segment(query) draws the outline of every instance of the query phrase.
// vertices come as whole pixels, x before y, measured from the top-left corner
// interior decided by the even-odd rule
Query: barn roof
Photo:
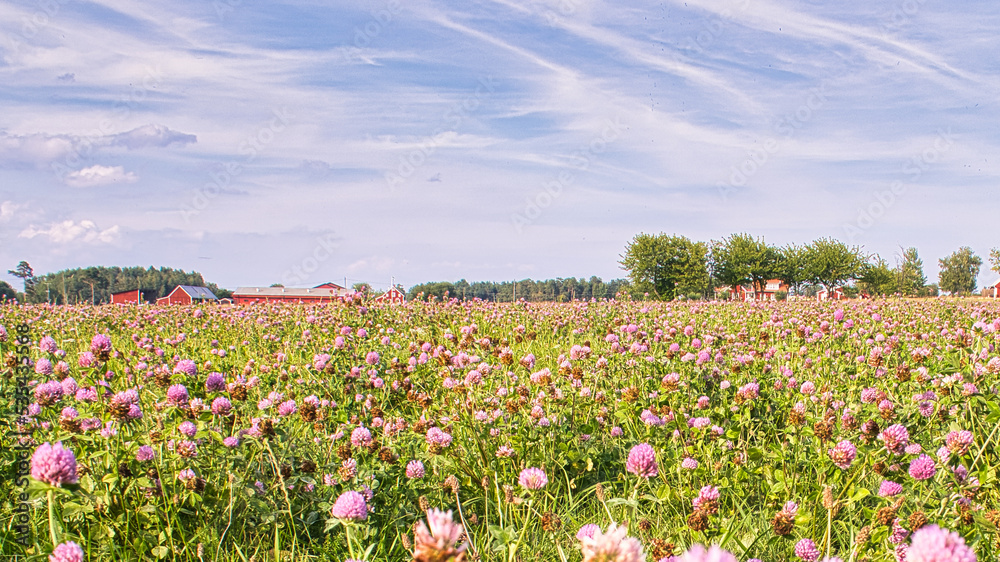
[[[182,285],[178,285],[177,287],[185,292],[193,299],[217,300],[217,298],[207,287],[201,287]]]
[[[233,294],[233,296],[258,297],[279,297],[302,298],[329,298],[343,296],[348,292],[343,289],[313,288],[260,287],[240,287]]]

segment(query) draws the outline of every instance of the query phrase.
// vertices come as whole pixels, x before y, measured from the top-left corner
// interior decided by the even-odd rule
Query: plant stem
[[[509,553],[509,562],[514,562],[516,552],[520,545],[522,541],[528,525],[528,518],[526,517],[522,524],[522,528],[517,541],[513,546]],[[531,509],[533,501],[532,497],[528,502],[528,513],[530,514]]]
[[[50,489],[47,493],[49,526],[50,534],[50,540],[51,538],[53,549],[59,542],[59,533],[56,527],[56,522],[54,508],[54,492]]]

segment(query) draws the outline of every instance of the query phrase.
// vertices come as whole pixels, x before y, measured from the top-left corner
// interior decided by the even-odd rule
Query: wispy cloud
[[[164,148],[173,145],[183,145],[195,143],[197,139],[195,135],[180,133],[158,124],[148,124],[122,133],[108,135],[98,134],[89,136],[72,134],[54,134],[39,132],[18,135],[0,131],[0,166],[27,165],[43,166],[52,162],[61,161],[72,155],[78,158],[91,155],[98,150],[117,148],[136,150],[144,148]]]
[[[0,4],[0,76],[4,109],[0,120],[0,219],[7,228],[0,261],[14,263],[29,253],[55,269],[74,259],[201,268],[209,279],[231,285],[280,280],[282,271],[312,255],[316,235],[336,223],[341,242],[315,275],[419,282],[436,278],[588,275],[619,276],[618,253],[635,232],[668,230],[704,240],[747,229],[778,243],[838,235],[878,193],[902,176],[908,187],[882,219],[864,232],[866,248],[890,256],[899,243],[919,246],[931,277],[937,258],[962,245],[989,247],[999,166],[994,125],[1000,114],[990,94],[1000,86],[992,53],[1000,48],[1000,16],[983,3],[894,2],[870,4],[776,0],[494,0],[469,4],[451,0],[361,3],[283,0],[271,3],[226,2],[222,15],[210,1],[138,4],[125,0],[58,4],[43,26],[24,30],[41,4]],[[510,221],[562,175],[571,180],[519,237]],[[396,191],[387,190],[384,176],[416,152],[424,166]],[[720,202],[716,185],[741,167],[754,168],[727,202]],[[943,129],[955,142],[931,162],[924,155]],[[612,144],[598,140],[610,120],[621,130]],[[200,212],[186,224],[177,210],[198,201]],[[916,182],[903,170],[914,158],[925,168]],[[278,129],[268,126],[278,110],[293,115]],[[485,78],[492,86],[488,96],[474,96]],[[454,125],[455,110],[475,106]],[[816,89],[824,91],[822,104],[811,103]]]

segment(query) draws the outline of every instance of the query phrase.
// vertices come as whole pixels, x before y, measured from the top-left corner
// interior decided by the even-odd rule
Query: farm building
[[[373,301],[378,303],[395,304],[400,304],[405,302],[405,295],[397,286],[392,286],[389,290],[374,298]]]
[[[179,285],[166,296],[157,299],[156,305],[188,305],[196,302],[200,303],[205,302],[216,302],[218,299],[210,290],[204,287],[199,287],[183,285]]]
[[[837,287],[831,291],[824,289],[817,292],[817,300],[823,302],[821,301],[834,300],[841,300],[845,299],[843,288]]]
[[[319,289],[323,288],[327,289],[346,290],[346,288],[331,282],[328,282],[315,286],[314,288]]]
[[[998,280],[991,285],[992,286],[987,287],[986,296],[994,298],[1000,298],[1000,280]]]
[[[111,294],[111,304],[142,304],[148,300],[143,298],[142,291],[138,289],[135,290],[118,292]]]
[[[762,291],[758,292],[751,286],[720,287],[715,290],[717,294],[729,291],[731,300],[746,301],[751,301],[755,300],[764,301],[775,301],[777,293],[788,291],[788,285],[777,279],[772,279],[767,281]]]
[[[241,305],[278,302],[307,304],[312,303],[337,302],[350,295],[352,291],[342,288],[297,288],[275,287],[240,287],[233,294],[234,304]]]

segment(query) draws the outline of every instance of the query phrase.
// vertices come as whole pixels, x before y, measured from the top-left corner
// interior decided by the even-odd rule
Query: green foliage
[[[536,281],[529,279],[516,281],[516,299],[532,302],[566,302],[571,300],[612,299],[627,286],[626,280],[616,279],[605,283],[600,277],[592,276],[589,280],[581,278],[560,278]],[[514,282],[476,282],[470,283],[463,279],[455,283],[445,282],[431,282],[419,284],[410,288],[408,296],[411,300],[423,293],[423,300],[432,297],[442,300],[447,292],[448,297],[463,300],[479,299],[485,301],[510,302],[514,296]]]
[[[779,249],[780,258],[777,278],[784,282],[795,294],[799,294],[801,286],[808,280],[806,276],[806,247],[794,244],[790,244]]]
[[[757,291],[762,291],[768,280],[787,274],[783,266],[781,250],[765,243],[762,238],[754,238],[748,234],[734,234],[721,241],[713,241],[711,255],[712,271],[715,278],[724,285],[732,286],[749,284]]]
[[[656,235],[641,233],[628,243],[625,253],[619,263],[629,274],[633,295],[652,294],[657,300],[671,300],[680,295],[696,293],[700,295],[705,294],[709,287],[708,256],[708,246],[701,242],[694,242],[683,236],[669,236],[663,233]]]
[[[940,289],[955,295],[966,295],[975,292],[977,287],[977,279],[982,263],[982,259],[973,253],[972,249],[966,246],[961,248],[947,257],[939,260],[940,271],[939,276]]]
[[[101,304],[110,302],[110,294],[119,292],[141,289],[145,298],[151,301],[168,294],[178,285],[202,286],[210,289],[218,298],[230,297],[232,292],[221,289],[214,284],[205,282],[201,274],[196,272],[187,272],[164,267],[158,269],[135,267],[124,268],[116,267],[88,267],[58,271],[34,278],[25,294],[28,303],[76,304],[85,303]]]
[[[864,273],[866,260],[860,248],[856,246],[850,246],[831,238],[820,238],[808,245],[804,251],[805,269],[805,279],[812,283],[822,285],[829,290],[842,285],[848,281],[859,279]]]
[[[990,252],[989,262],[993,271],[1000,274],[1000,248],[993,248]]]
[[[21,260],[15,270],[8,270],[8,274],[22,279],[24,283],[24,289],[27,293],[34,280],[33,270],[27,261]]]
[[[5,281],[0,280],[0,303],[7,301],[12,301],[17,299],[18,295],[17,291],[8,283]]]
[[[864,264],[861,276],[859,280],[858,289],[871,295],[887,295],[896,292],[897,288],[897,276],[885,260],[875,255],[875,261]]]
[[[912,247],[902,250],[901,260],[895,269],[896,285],[896,290],[906,296],[918,296],[922,294],[927,281],[926,277],[923,272],[923,263],[919,256],[916,248]]]

